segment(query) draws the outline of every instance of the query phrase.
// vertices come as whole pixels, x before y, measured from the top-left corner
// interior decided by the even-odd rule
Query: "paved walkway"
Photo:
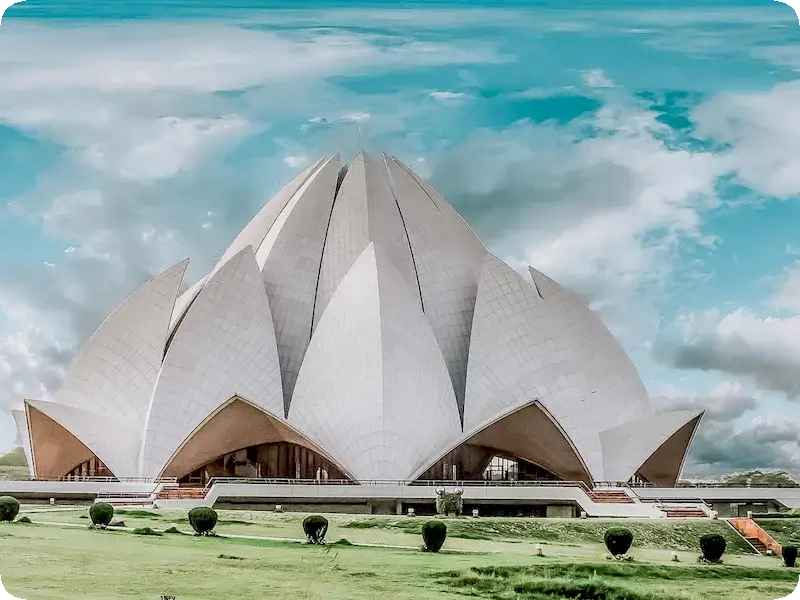
[[[260,536],[232,534],[217,534],[219,538],[239,539],[307,544],[306,539],[287,538]],[[419,550],[420,546],[392,545],[386,544],[355,542],[350,542],[351,546],[396,549],[413,550]],[[88,524],[65,523],[61,522],[32,521],[33,524],[50,526],[74,528],[87,528]],[[485,552],[486,551],[478,552],[469,550],[457,549],[447,549],[448,552],[452,552],[468,554],[474,554],[499,553],[499,551]],[[129,527],[111,527],[108,529],[133,532],[135,528]],[[186,535],[194,535],[194,532],[180,531]]]

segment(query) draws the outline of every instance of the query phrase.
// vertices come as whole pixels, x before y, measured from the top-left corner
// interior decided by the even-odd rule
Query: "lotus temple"
[[[368,482],[483,481],[510,476],[516,481],[580,482],[589,489],[603,482],[642,482],[667,488],[676,484],[702,411],[656,412],[635,367],[608,329],[576,294],[532,267],[522,275],[489,251],[466,221],[429,183],[395,158],[360,154],[345,166],[337,155],[320,159],[289,182],[245,226],[209,273],[188,288],[184,278],[189,260],[175,264],[134,291],[103,322],[84,346],[52,401],[25,399],[13,413],[34,477],[47,481],[100,477],[116,480],[171,478],[178,483],[203,486],[215,478]]]

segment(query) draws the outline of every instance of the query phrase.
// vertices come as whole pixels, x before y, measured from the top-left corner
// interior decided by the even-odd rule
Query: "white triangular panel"
[[[618,341],[606,327],[598,315],[576,294],[535,269],[529,268],[537,290],[560,323],[560,329],[571,337],[583,356],[582,368],[593,395],[592,408],[598,415],[598,431],[651,413],[652,409],[648,393],[635,367]]]
[[[599,433],[603,451],[604,475],[608,481],[628,481],[654,452],[681,428],[699,417],[703,413],[702,409],[652,414]]]
[[[420,303],[417,278],[408,240],[399,210],[385,175],[367,153],[361,152],[350,164],[337,194],[328,228],[315,306],[314,323],[318,322],[334,292],[354,262],[371,242],[379,243],[402,274]]]
[[[407,281],[377,244],[371,243],[356,261],[337,289],[317,327],[300,373],[289,417],[290,422],[338,459],[358,479],[407,479],[431,457],[460,436],[460,425],[450,378],[434,335]]]
[[[12,409],[11,413],[14,420],[22,442],[22,446],[24,451],[30,475],[34,473],[34,467],[33,456],[31,446],[29,430],[26,411],[24,409]]]
[[[59,403],[106,415],[118,420],[129,422],[132,428],[140,427],[144,423],[151,393],[160,367],[173,307],[189,260],[185,260],[168,269],[143,285],[121,303],[96,330],[69,371],[56,397]]]
[[[254,252],[258,250],[271,228],[275,223],[288,203],[300,188],[325,160],[324,157],[308,167],[277,192],[275,196],[261,209],[241,231],[224,253],[211,273],[211,276],[233,257],[248,246],[253,246]]]
[[[178,324],[185,314],[191,304],[197,296],[205,283],[209,278],[208,274],[197,281],[179,296],[175,302],[172,314],[170,321],[168,338],[174,331]]]
[[[572,441],[595,478],[602,474],[598,467],[601,460],[599,441],[596,432],[586,418],[590,415],[581,355],[562,327],[562,321],[555,317],[530,284],[521,276],[496,256],[487,252],[478,289],[470,348],[464,421],[464,431],[478,430],[499,415],[538,399],[556,419]]]
[[[321,159],[309,167],[294,178],[285,186],[262,208],[240,232],[224,253],[211,272],[196,282],[180,296],[176,302],[170,324],[170,335],[174,330],[176,326],[200,291],[205,283],[214,274],[235,255],[248,246],[252,246],[254,251],[258,249],[270,229],[294,194],[325,159]]]
[[[433,329],[447,364],[454,388],[460,413],[463,416],[467,363],[477,283],[486,250],[484,246],[453,208],[426,183],[414,175],[408,168],[395,158],[387,158],[387,166],[411,246],[421,292],[424,311]]]
[[[185,439],[208,417],[235,394],[244,398],[273,415],[282,416],[283,400],[276,342],[270,308],[252,248],[248,246],[232,258],[206,283],[177,329],[164,360],[153,397],[142,450],[142,476],[156,476]]]
[[[119,420],[113,416],[80,409],[75,407],[53,402],[26,400],[27,405],[36,409],[60,425],[74,436],[98,457],[116,477],[132,477],[137,475],[136,457],[140,440],[136,435],[136,430],[123,420]]]
[[[305,182],[293,196],[271,228],[255,255],[266,287],[276,331],[284,391],[284,415],[288,410],[295,382],[311,336],[316,290],[327,226],[329,221],[337,183],[340,163],[338,154],[323,163]]]

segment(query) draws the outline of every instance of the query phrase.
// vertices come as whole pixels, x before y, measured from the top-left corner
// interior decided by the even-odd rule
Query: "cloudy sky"
[[[266,10],[267,2],[141,1],[134,3],[27,0],[8,9],[0,27],[0,451],[16,444],[9,409],[23,398],[51,399],[73,355],[109,311],[138,284],[185,257],[191,257],[190,281],[202,275],[249,217],[289,178],[316,156],[340,150],[346,160],[361,148],[395,154],[433,182],[476,228],[491,248],[517,268],[532,265],[585,295],[629,351],[656,403],[662,407],[706,406],[709,410],[693,447],[686,474],[703,476],[752,467],[800,468],[800,28],[792,8],[769,0],[684,2],[579,2],[489,3],[464,10],[462,2],[414,4],[292,2],[293,10]]]

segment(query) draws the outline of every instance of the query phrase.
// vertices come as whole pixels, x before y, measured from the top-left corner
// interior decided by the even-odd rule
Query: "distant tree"
[[[724,484],[737,487],[777,487],[781,488],[790,487],[800,487],[800,484],[791,477],[787,471],[771,471],[754,470],[746,472],[730,474],[723,476],[722,480]]]
[[[17,447],[0,456],[0,466],[13,467],[27,467],[27,461],[22,447]]]

